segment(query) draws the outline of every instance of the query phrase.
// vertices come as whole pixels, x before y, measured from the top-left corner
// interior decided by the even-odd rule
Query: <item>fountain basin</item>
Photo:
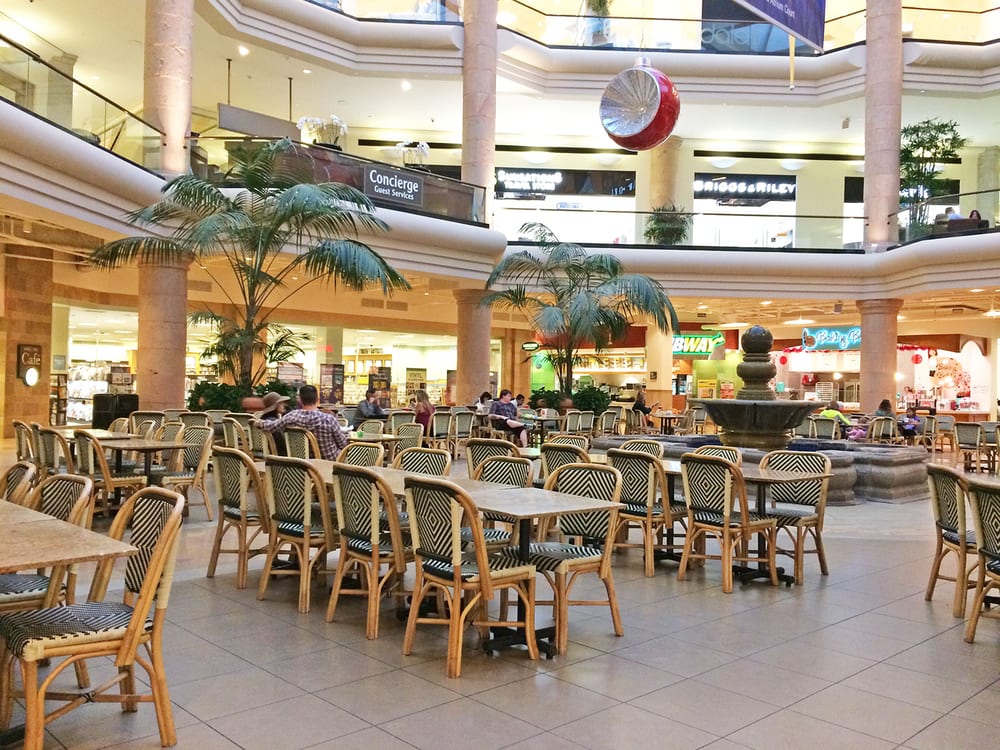
[[[719,437],[724,445],[754,448],[766,451],[786,448],[792,438],[792,431],[802,423],[809,414],[822,404],[813,401],[724,399],[697,399],[690,402],[704,406],[707,413],[720,429]]]

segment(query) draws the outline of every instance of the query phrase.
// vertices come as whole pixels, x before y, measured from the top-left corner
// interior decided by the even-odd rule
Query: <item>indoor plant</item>
[[[311,139],[313,144],[340,147],[339,141],[348,131],[347,125],[337,115],[331,115],[327,118],[308,116],[300,118],[295,124],[303,133],[303,141]]]
[[[658,245],[675,245],[684,241],[693,223],[692,214],[686,213],[684,207],[671,203],[655,207],[646,219],[643,235],[647,242]]]

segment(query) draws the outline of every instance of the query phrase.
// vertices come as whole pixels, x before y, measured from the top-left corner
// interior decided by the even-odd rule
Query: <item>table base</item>
[[[496,653],[504,649],[519,645],[526,645],[523,629],[500,627],[490,627],[491,637],[483,642],[483,650],[487,653]],[[536,643],[540,654],[544,654],[547,659],[553,659],[557,653],[555,638],[555,630],[554,626],[535,630]]]
[[[746,584],[753,580],[760,579],[765,579],[770,581],[770,573],[767,567],[761,567],[741,566],[733,565],[733,574],[739,580],[741,584]],[[790,587],[794,584],[795,580],[794,576],[785,574],[785,569],[780,566],[776,568],[778,581],[785,583],[786,587]]]

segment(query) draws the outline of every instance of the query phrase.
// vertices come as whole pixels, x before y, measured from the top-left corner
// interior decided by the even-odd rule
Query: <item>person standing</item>
[[[290,412],[270,421],[258,420],[259,425],[264,431],[273,433],[290,425],[305,428],[315,435],[320,452],[320,458],[327,460],[335,460],[340,452],[347,444],[347,439],[336,418],[318,409],[319,394],[315,386],[305,385],[299,391],[299,400],[302,408]]]
[[[492,402],[490,406],[489,419],[494,428],[509,433],[523,448],[528,446],[528,432],[524,424],[518,420],[517,406],[512,400],[512,392],[508,389],[502,389],[499,395],[499,399]]]
[[[435,410],[434,406],[430,403],[428,393],[423,390],[419,389],[415,391],[414,413],[415,411],[415,422],[422,425],[425,436],[430,434],[430,421]]]

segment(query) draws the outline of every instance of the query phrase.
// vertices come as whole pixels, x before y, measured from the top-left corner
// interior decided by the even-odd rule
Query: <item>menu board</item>
[[[416,390],[426,390],[427,372],[426,368],[406,368],[405,395],[407,402],[414,398]]]
[[[341,364],[328,363],[320,365],[320,403],[333,404],[342,403],[344,396],[345,366]]]

